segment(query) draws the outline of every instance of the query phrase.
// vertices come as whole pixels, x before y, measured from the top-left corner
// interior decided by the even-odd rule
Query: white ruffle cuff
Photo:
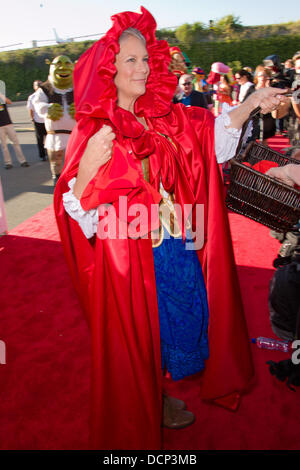
[[[229,160],[234,157],[241,133],[241,129],[229,127],[231,123],[229,112],[237,107],[232,107],[226,103],[222,103],[222,113],[216,118],[215,123],[215,150],[216,156],[218,163],[223,163]],[[252,123],[249,123],[247,129],[243,138],[245,142],[252,130]]]
[[[63,194],[63,204],[65,209],[69,216],[77,222],[80,226],[84,234],[87,238],[91,238],[97,232],[97,228],[99,219],[97,209],[92,209],[88,211],[84,211],[80,203],[80,200],[74,195],[73,190],[74,185],[77,179],[74,176],[68,183],[70,190],[69,192]]]

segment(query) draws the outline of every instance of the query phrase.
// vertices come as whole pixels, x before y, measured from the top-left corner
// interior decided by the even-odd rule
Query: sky
[[[273,24],[300,20],[300,0],[288,0],[286,8],[282,0],[230,0],[213,0],[212,2],[199,0],[138,0],[22,0],[6,0],[3,9],[0,30],[0,51],[22,48],[31,46],[33,40],[38,41],[37,46],[55,44],[53,28],[55,28],[59,36],[63,39],[94,35],[86,39],[97,39],[111,27],[110,16],[121,11],[136,11],[141,4],[151,12],[155,18],[159,29],[177,27],[185,23],[201,22],[208,24],[210,20],[218,19],[229,14],[240,17],[243,26],[250,25]]]

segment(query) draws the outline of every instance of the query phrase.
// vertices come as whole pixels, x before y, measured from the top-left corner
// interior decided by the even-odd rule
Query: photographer
[[[285,62],[284,67],[284,71],[283,69],[284,76],[289,82],[291,87],[294,80],[295,74],[294,63],[292,59],[287,59]]]
[[[272,114],[274,118],[281,118],[285,117],[288,122],[287,128],[288,130],[288,137],[290,142],[291,148],[289,149],[287,154],[290,155],[297,149],[300,147],[299,143],[300,141],[300,53],[298,52],[293,58],[295,65],[295,73],[291,91],[292,95],[286,102],[282,102],[278,109]]]
[[[265,69],[269,70],[271,73],[271,81],[270,86],[278,88],[290,88],[291,84],[289,79],[284,75],[283,68],[278,55],[271,55],[266,57],[263,61]]]
[[[281,88],[283,89],[291,87],[291,75],[287,75],[278,55],[271,55],[266,57],[263,61],[266,73],[270,73],[270,79],[269,86],[277,88]],[[277,132],[281,134],[283,133],[285,126],[284,117],[277,117],[272,114],[271,117],[275,119],[275,131],[277,127]]]
[[[276,270],[270,284],[269,301],[270,320],[273,331],[279,337],[285,340],[291,341],[300,339],[300,219],[297,227],[295,227],[295,231],[282,234],[282,244],[277,258],[273,263]],[[268,361],[270,373],[275,376],[282,382],[286,380],[286,384],[291,390],[296,391],[291,385],[300,386],[300,364],[293,361],[293,354],[290,359],[280,361],[277,363],[273,361]],[[269,176],[279,179],[284,183],[292,186],[296,185],[300,186],[300,164],[289,164],[283,167],[271,168],[266,174]]]
[[[300,306],[300,234],[299,226],[293,231],[282,234],[282,244],[277,259],[273,262],[276,271],[271,282],[269,300],[270,317],[272,328],[275,334],[283,339],[292,341],[299,336]],[[266,174],[279,180],[291,186],[300,186],[300,164],[290,164],[280,167],[274,167],[268,170]]]
[[[300,338],[300,220],[295,230],[286,233],[274,234],[277,239],[280,234],[281,246],[278,255],[273,264],[276,270],[270,284],[269,299],[270,322],[274,333],[279,337],[285,340],[292,341]],[[293,57],[295,64],[295,74],[292,86],[292,97],[280,105],[279,109],[272,117],[279,118],[288,115],[289,119],[288,131],[291,145],[293,145],[289,153],[294,152],[299,145],[300,129],[300,92],[298,88],[300,80],[300,53]],[[294,364],[292,358],[277,363],[273,361],[266,362],[270,368],[270,373],[275,376],[281,381],[287,380],[287,386],[294,391],[291,385],[300,385],[300,364]],[[276,178],[291,186],[300,186],[300,164],[289,164],[282,167],[271,168],[266,174],[271,177]],[[290,86],[282,75],[278,66],[277,71],[273,69],[272,80],[272,86],[283,88]]]

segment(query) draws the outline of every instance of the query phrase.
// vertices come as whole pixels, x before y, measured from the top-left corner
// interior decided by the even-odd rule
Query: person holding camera
[[[269,302],[270,321],[273,332],[281,339],[289,341],[300,340],[300,219],[292,232],[280,233],[281,246],[277,257],[273,263],[276,270],[270,283]],[[282,382],[286,380],[286,385],[292,390],[296,391],[291,385],[300,386],[300,363],[294,362],[293,353],[291,358],[277,362],[271,361],[267,362],[271,374],[275,376]],[[267,171],[267,175],[278,179],[284,183],[293,186],[300,186],[300,164],[288,164],[282,167],[273,167]]]
[[[287,59],[285,62],[283,72],[285,78],[290,81],[290,86],[292,86],[293,80],[294,82],[295,74],[294,61],[291,59]]]
[[[263,61],[263,62],[265,69],[270,71],[271,75],[271,81],[270,86],[278,88],[290,88],[291,84],[289,79],[285,77],[280,59],[278,55],[271,55],[266,57]]]
[[[282,102],[278,109],[272,114],[274,118],[278,118],[279,119],[285,117],[288,121],[288,136],[291,148],[288,152],[290,154],[296,149],[294,148],[299,148],[300,136],[300,52],[298,52],[294,55],[293,60],[295,64],[295,73],[291,91],[292,93],[290,99],[285,102]]]
[[[253,137],[261,141],[263,145],[267,146],[268,144],[267,140],[275,135],[276,129],[276,122],[271,113],[261,114],[253,119],[253,125],[254,129],[253,132]],[[258,65],[256,68],[254,82],[256,90],[270,86],[271,76],[271,72],[262,65]]]

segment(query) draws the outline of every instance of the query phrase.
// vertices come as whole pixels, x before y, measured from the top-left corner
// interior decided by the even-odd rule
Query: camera
[[[289,80],[285,77],[283,73],[283,69],[279,56],[275,55],[271,55],[266,57],[263,61],[265,67],[269,69],[271,69],[271,74],[272,74],[270,82],[270,86],[273,87],[282,89],[289,88],[290,84]]]
[[[281,244],[278,254],[277,258],[273,261],[273,265],[276,269],[280,266],[290,263],[292,260],[299,264],[299,270],[300,268],[300,220],[294,230],[289,232],[282,233],[282,232],[271,231],[270,234],[272,237],[277,239]]]
[[[284,89],[288,87],[287,81],[285,79],[281,79],[276,78],[272,79],[271,78],[270,85],[272,87],[277,88]]]
[[[287,232],[285,238],[282,243],[281,247],[278,254],[282,257],[292,256],[298,257],[298,256],[300,252],[300,233],[298,232]]]

